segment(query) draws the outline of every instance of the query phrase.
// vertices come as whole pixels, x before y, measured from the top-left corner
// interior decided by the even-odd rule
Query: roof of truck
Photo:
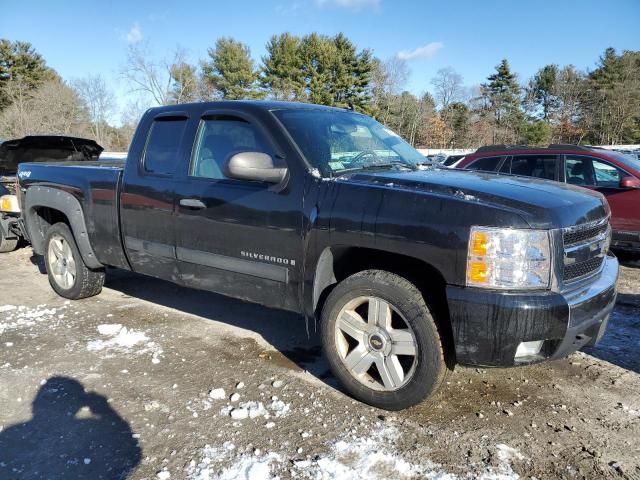
[[[260,100],[221,100],[223,101],[204,102],[188,103],[155,107],[150,110],[157,112],[169,112],[196,109],[200,110],[209,108],[212,109],[246,107],[251,109],[268,110],[290,110],[294,109],[305,110],[345,111],[352,111],[348,108],[333,107],[308,103],[288,101]]]

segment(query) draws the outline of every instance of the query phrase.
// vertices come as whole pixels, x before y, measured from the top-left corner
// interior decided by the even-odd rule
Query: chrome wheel
[[[48,267],[54,280],[60,288],[67,290],[74,286],[77,274],[76,265],[70,246],[66,240],[60,235],[55,234],[50,239],[48,249]]]
[[[415,372],[417,362],[418,346],[413,331],[406,320],[393,305],[378,297],[366,297],[362,296],[349,301],[339,313],[335,325],[335,343],[341,361],[353,377],[369,388],[385,391],[397,390],[407,384]]]

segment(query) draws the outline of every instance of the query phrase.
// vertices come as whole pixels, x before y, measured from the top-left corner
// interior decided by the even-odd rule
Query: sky
[[[572,64],[583,70],[593,69],[600,55],[609,45],[619,51],[640,49],[640,0],[333,0],[270,0],[108,1],[31,1],[0,0],[0,38],[28,41],[44,56],[48,64],[67,80],[101,74],[116,93],[119,102],[124,102],[129,88],[122,79],[121,73],[129,45],[146,45],[157,57],[170,56],[177,46],[186,49],[192,63],[206,57],[207,50],[220,36],[231,36],[247,44],[256,63],[264,53],[264,47],[270,36],[287,31],[301,36],[314,31],[329,35],[343,32],[360,48],[367,48],[383,60],[396,56],[406,60],[411,72],[406,88],[417,94],[432,90],[430,80],[440,68],[451,67],[463,76],[466,86],[482,83],[502,58],[507,58],[522,82],[526,82],[539,68],[549,63]]]

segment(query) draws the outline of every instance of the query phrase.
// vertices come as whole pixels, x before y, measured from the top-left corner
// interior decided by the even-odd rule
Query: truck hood
[[[519,215],[532,228],[549,229],[576,225],[600,219],[609,215],[609,208],[603,195],[594,191],[557,182],[526,177],[460,170],[431,169],[407,172],[402,171],[360,172],[339,177],[339,181],[367,184],[378,187],[446,197],[464,203],[479,204],[510,211]]]

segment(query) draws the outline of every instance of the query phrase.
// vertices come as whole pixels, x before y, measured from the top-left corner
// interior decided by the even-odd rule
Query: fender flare
[[[60,211],[66,216],[84,262],[88,268],[100,268],[104,266],[99,262],[91,245],[82,207],[78,199],[70,193],[52,187],[32,186],[27,191],[25,197],[25,206],[24,215],[26,228],[35,252],[43,256],[45,245],[45,234],[40,227],[36,211],[37,207],[45,207]]]

